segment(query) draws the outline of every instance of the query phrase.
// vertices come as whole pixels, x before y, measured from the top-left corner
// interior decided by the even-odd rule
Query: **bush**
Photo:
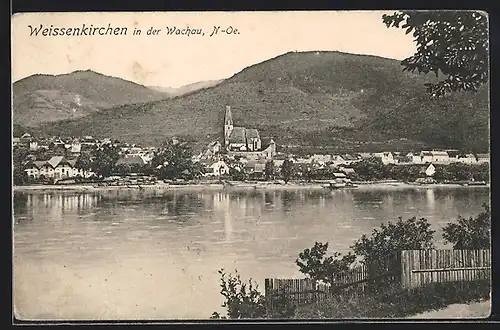
[[[242,282],[237,270],[235,275],[225,273],[224,269],[220,269],[218,272],[221,276],[221,289],[220,293],[225,297],[225,302],[221,305],[227,309],[227,317],[231,319],[252,318],[264,318],[266,314],[265,297],[258,290],[258,285],[249,278],[248,283]],[[220,318],[219,314],[215,312],[212,314],[212,318]]]
[[[356,256],[350,253],[343,256],[340,253],[336,252],[331,256],[324,258],[328,248],[328,243],[315,242],[315,245],[310,249],[308,248],[299,254],[299,258],[296,259],[296,263],[299,267],[301,272],[315,281],[322,281],[331,284],[335,281],[335,275],[340,273],[349,269],[350,265],[355,261]]]
[[[267,299],[258,289],[258,285],[250,279],[246,282],[242,281],[236,269],[234,275],[226,273],[223,268],[218,271],[221,276],[221,289],[220,293],[226,298],[221,307],[227,308],[227,316],[221,316],[217,311],[212,314],[211,319],[248,319],[271,318],[289,318],[293,316],[295,311],[295,307],[291,305],[286,296],[282,295],[273,297],[272,302],[273,308],[270,309],[271,299]]]
[[[377,272],[389,270],[393,267],[392,262],[395,261],[394,265],[398,265],[398,255],[401,250],[413,250],[430,249],[434,248],[433,237],[435,231],[430,229],[430,225],[426,219],[422,218],[418,220],[414,217],[404,221],[400,216],[396,223],[390,222],[386,225],[382,224],[380,229],[374,229],[370,238],[364,235],[354,243],[351,247],[356,255],[363,257],[363,262],[372,266],[373,271]]]
[[[489,206],[486,204],[482,204],[485,210],[476,217],[467,219],[460,216],[459,215],[457,223],[448,223],[443,229],[443,237],[445,241],[445,244],[449,243],[453,244],[453,249],[467,250],[486,249],[490,249],[491,233],[491,214]]]

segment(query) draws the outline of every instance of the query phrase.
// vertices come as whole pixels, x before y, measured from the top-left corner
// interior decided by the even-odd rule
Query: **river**
[[[302,277],[295,263],[298,254],[318,241],[330,243],[330,249],[346,253],[354,240],[380,226],[382,222],[399,218],[426,217],[436,231],[436,247],[444,248],[440,228],[448,222],[456,221],[458,214],[467,217],[481,213],[483,203],[489,203],[489,187],[444,188],[394,188],[327,191],[249,191],[245,192],[117,191],[87,193],[65,192],[44,192],[14,193],[14,305],[17,317],[25,319],[207,319],[214,311],[223,312],[217,269],[224,268],[233,273],[236,268],[244,279],[252,278],[258,282],[262,291],[264,279],[271,277]]]

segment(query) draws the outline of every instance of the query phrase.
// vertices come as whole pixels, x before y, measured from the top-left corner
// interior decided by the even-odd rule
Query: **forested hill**
[[[420,75],[403,72],[399,61],[380,57],[333,52],[291,52],[249,67],[213,87],[197,91],[180,97],[134,105],[127,105],[108,111],[97,112],[87,117],[44,125],[38,132],[52,134],[86,134],[111,136],[119,139],[155,145],[169,136],[177,135],[205,141],[220,133],[225,105],[231,105],[235,124],[260,128],[262,135],[272,135],[280,145],[339,146],[349,148],[363,146],[367,141],[379,143],[380,148],[384,148],[389,140],[409,140],[429,146],[455,148],[479,151],[489,150],[489,105],[488,86],[483,86],[477,94],[467,93],[457,93],[438,100],[431,100],[426,93],[424,83],[436,80],[434,75]]]

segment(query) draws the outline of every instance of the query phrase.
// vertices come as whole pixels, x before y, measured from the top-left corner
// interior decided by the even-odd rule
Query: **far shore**
[[[62,191],[83,192],[106,191],[127,191],[131,190],[144,191],[166,191],[170,190],[201,191],[220,191],[243,190],[326,190],[322,183],[310,183],[288,182],[290,183],[260,182],[255,183],[249,182],[231,182],[230,184],[216,183],[204,183],[170,184],[162,182],[150,185],[109,186],[98,186],[94,184],[49,185],[13,186],[13,192],[49,192]],[[479,186],[466,186],[459,184],[452,183],[446,184],[426,184],[395,182],[356,182],[357,187],[349,187],[338,189],[339,190],[391,189],[418,188],[426,189],[431,188],[451,188],[484,187],[489,188],[490,184]]]

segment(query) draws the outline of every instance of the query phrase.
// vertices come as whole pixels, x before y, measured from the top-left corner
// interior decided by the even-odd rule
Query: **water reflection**
[[[275,191],[254,190],[246,191],[208,191],[198,192],[166,191],[113,191],[94,193],[14,193],[14,262],[22,268],[23,283],[31,284],[29,288],[19,289],[26,298],[24,308],[33,316],[41,305],[53,316],[56,312],[70,315],[72,310],[85,310],[87,305],[103,309],[110,307],[98,298],[104,292],[113,299],[113,317],[129,318],[140,311],[143,318],[207,317],[221,304],[216,270],[220,268],[238,269],[243,277],[262,281],[267,277],[300,277],[294,261],[300,251],[313,245],[315,241],[329,242],[332,249],[341,252],[347,252],[354,240],[378,227],[383,221],[414,217],[427,217],[434,228],[455,220],[458,214],[468,217],[482,211],[481,205],[489,200],[489,189],[479,187],[456,189],[412,189],[309,191],[305,190]],[[48,287],[62,286],[71,288],[67,304],[50,310],[49,306],[56,306],[59,296],[45,295]],[[100,289],[88,296],[89,284]],[[40,269],[41,265],[52,265],[52,270]],[[144,291],[148,292],[147,298],[138,302]],[[85,283],[85,288],[75,287],[76,283]],[[441,236],[436,232],[437,247]],[[101,282],[107,278],[106,287]]]

